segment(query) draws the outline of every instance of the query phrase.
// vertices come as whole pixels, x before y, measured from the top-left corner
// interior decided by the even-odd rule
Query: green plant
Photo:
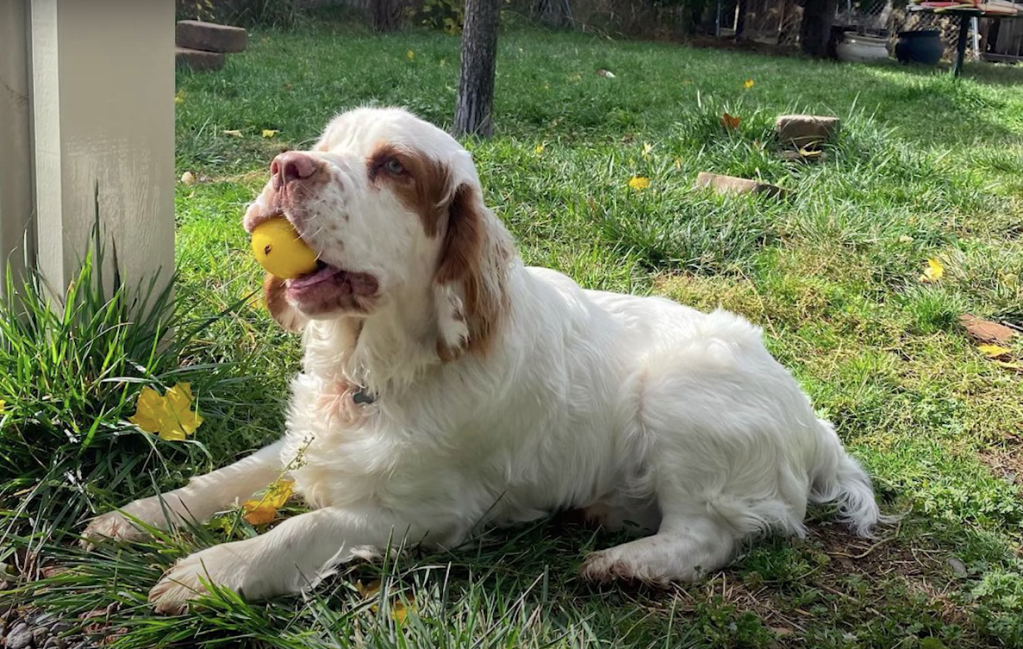
[[[464,0],[424,0],[420,8],[412,10],[412,17],[414,21],[423,26],[453,35],[461,33],[464,23]]]

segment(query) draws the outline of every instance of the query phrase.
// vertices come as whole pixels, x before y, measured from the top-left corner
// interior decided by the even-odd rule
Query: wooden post
[[[462,35],[460,75],[453,129],[455,135],[476,134],[488,138],[492,133],[492,111],[495,78],[497,43],[501,0],[466,0],[465,21]]]
[[[826,57],[837,4],[837,0],[805,0],[804,12],[800,32],[801,48],[804,53],[817,57]]]
[[[157,272],[161,282],[170,281],[174,268],[174,0],[30,0],[31,95],[38,267],[53,290],[62,291],[76,271],[87,249],[95,215],[95,193],[98,186],[99,215],[108,251],[116,244],[122,276],[132,284],[147,282]]]
[[[0,149],[3,153],[0,157],[0,279],[4,276],[8,263],[12,270],[14,287],[20,286],[26,263],[34,263],[35,240],[31,219],[34,212],[32,182],[33,161],[31,147],[29,45],[27,36],[29,21],[29,0],[0,0]],[[6,282],[0,282],[0,297],[4,294]]]

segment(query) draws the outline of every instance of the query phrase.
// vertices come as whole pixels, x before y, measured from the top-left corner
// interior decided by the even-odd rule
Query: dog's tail
[[[847,454],[831,423],[819,419],[820,439],[809,501],[816,503],[836,502],[838,506],[838,518],[860,536],[867,537],[872,536],[876,525],[887,522],[888,518],[881,516],[870,478],[858,462]]]

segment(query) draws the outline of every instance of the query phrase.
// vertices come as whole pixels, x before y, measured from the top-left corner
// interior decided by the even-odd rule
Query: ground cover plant
[[[0,603],[48,611],[113,646],[392,647],[966,647],[1023,645],[1022,479],[1023,391],[1023,344],[992,359],[964,334],[957,320],[962,313],[1019,324],[1023,315],[1023,70],[973,65],[958,83],[942,73],[887,65],[848,65],[510,28],[502,34],[498,60],[495,138],[465,143],[477,160],[487,200],[516,236],[526,262],[558,268],[587,287],[663,295],[707,310],[723,305],[762,326],[771,349],[792,371],[874,477],[885,510],[901,519],[871,542],[853,538],[814,510],[806,539],[765,538],[747,548],[734,566],[694,585],[662,591],[588,587],[575,577],[585,552],[616,540],[561,517],[485,536],[449,554],[414,552],[392,561],[346,567],[308,596],[253,604],[219,591],[182,619],[152,616],[144,598],[165,567],[196,548],[260,532],[237,512],[143,545],[110,544],[87,553],[72,544],[76,517],[183,483],[188,476],[231,461],[279,435],[288,376],[298,369],[298,339],[273,326],[254,293],[260,277],[239,222],[245,204],[261,187],[272,154],[311,144],[333,112],[366,103],[402,105],[443,126],[451,123],[458,62],[458,37],[422,31],[381,36],[355,24],[327,22],[253,34],[250,49],[214,75],[179,73],[177,92],[177,275],[172,313],[188,336],[171,348],[154,347],[155,320],[115,337],[101,316],[93,327],[56,324],[0,330],[0,480],[0,560],[11,574]],[[189,381],[203,422],[187,442],[159,440],[128,423],[143,383],[162,390]],[[837,115],[843,127],[823,162],[803,165],[779,160],[771,138],[774,116],[790,111]],[[711,195],[691,190],[699,170],[748,176],[795,190],[788,201]],[[53,338],[77,341],[47,356]],[[60,372],[69,358],[92,370]],[[721,122],[724,113],[741,118],[736,126]],[[86,312],[106,312],[98,298]]]

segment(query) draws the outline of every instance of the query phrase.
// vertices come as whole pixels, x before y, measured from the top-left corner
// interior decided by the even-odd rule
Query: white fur
[[[634,521],[653,534],[589,556],[582,571],[588,579],[692,580],[729,562],[737,543],[768,528],[801,535],[807,502],[837,501],[840,515],[859,534],[867,535],[880,518],[868,476],[845,452],[831,425],[819,420],[792,376],[764,349],[759,328],[724,310],[704,314],[665,299],[584,290],[566,276],[494,254],[511,240],[498,219],[480,205],[486,225],[485,280],[502,283],[508,300],[496,335],[484,353],[467,352],[447,364],[438,359],[436,340],[463,345],[468,333],[456,311],[464,306],[460,287],[430,285],[441,249],[394,196],[367,183],[361,162],[375,142],[401,143],[447,165],[455,184],[480,188],[470,157],[450,136],[400,110],[360,109],[338,117],[327,129],[315,153],[340,170],[339,180],[308,199],[306,219],[318,226],[302,235],[332,263],[376,274],[382,287],[380,304],[368,315],[306,314],[304,371],[294,378],[284,441],[163,497],[177,515],[202,518],[265,485],[302,455],[292,474],[299,492],[318,510],[291,519],[260,537],[207,549],[179,563],[150,593],[159,610],[175,611],[202,589],[200,576],[239,590],[252,599],[294,592],[317,582],[332,566],[356,556],[364,546],[378,549],[403,538],[433,546],[457,545],[479,524],[530,521],[558,509],[584,508],[612,528]],[[94,521],[86,537],[131,535],[123,515],[113,512]],[[151,499],[126,506],[126,513],[163,528],[170,523]],[[351,402],[351,385],[364,386],[377,397],[373,404]]]

